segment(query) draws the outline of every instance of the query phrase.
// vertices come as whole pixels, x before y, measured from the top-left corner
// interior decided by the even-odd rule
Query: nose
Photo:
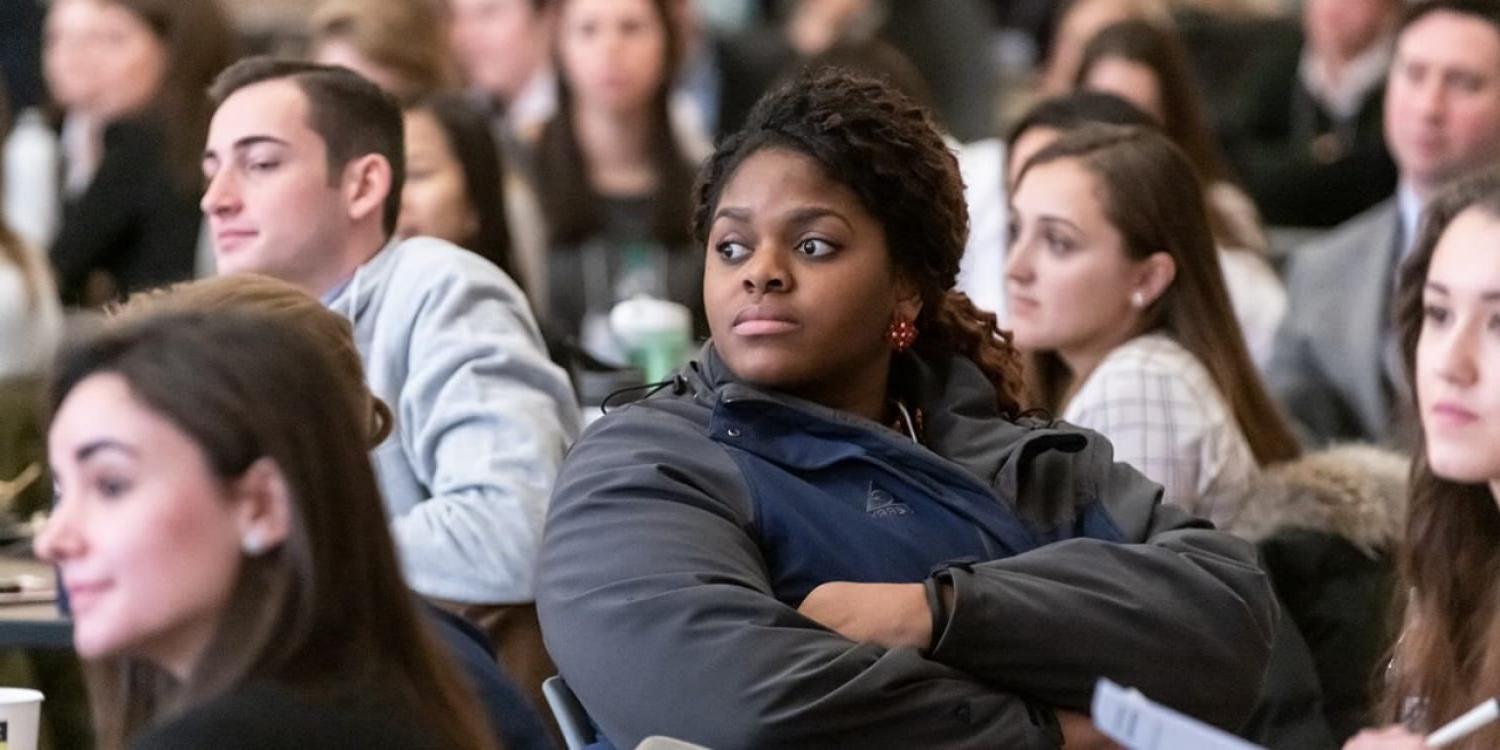
[[[225,168],[220,170],[210,178],[199,206],[206,216],[226,216],[237,212],[241,204],[237,185],[233,175],[233,169]]]
[[[63,502],[56,505],[40,531],[36,534],[33,545],[36,556],[42,560],[55,563],[67,559],[74,558],[81,554],[85,546],[74,507],[78,504]]]
[[[1436,374],[1445,381],[1453,385],[1463,387],[1475,385],[1478,378],[1478,369],[1476,365],[1475,350],[1479,333],[1474,326],[1463,326],[1441,337],[1436,346],[1434,366]]]
[[[1024,285],[1034,281],[1035,275],[1032,252],[1026,243],[1020,242],[1019,238],[1008,246],[1005,262],[1004,275],[1006,281]]]
[[[611,27],[603,31],[601,35],[601,47],[607,52],[606,57],[611,60],[616,60],[623,49],[627,40],[626,32],[618,28]]]
[[[742,269],[742,286],[745,292],[752,294],[782,293],[792,290],[792,277],[781,253],[773,248],[762,248],[752,253],[751,257],[746,261]]]
[[[1440,75],[1427,75],[1417,86],[1414,96],[1416,100],[1417,111],[1424,120],[1433,121],[1441,120],[1446,108],[1446,87]]]

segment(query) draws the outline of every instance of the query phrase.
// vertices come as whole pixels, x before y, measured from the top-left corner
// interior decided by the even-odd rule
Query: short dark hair
[[[1500,35],[1500,0],[1427,0],[1409,5],[1401,17],[1397,27],[1398,36],[1419,20],[1433,13],[1442,11],[1470,16],[1490,24],[1498,35]]]
[[[275,80],[289,80],[301,90],[308,102],[308,126],[325,141],[330,180],[337,180],[337,176],[350,161],[364,155],[375,154],[387,159],[391,169],[391,186],[384,202],[383,225],[387,235],[394,233],[397,223],[405,174],[404,136],[401,109],[394,98],[374,83],[346,68],[263,56],[241,59],[218,75],[209,90],[210,98],[217,109],[235,92],[252,85]]]

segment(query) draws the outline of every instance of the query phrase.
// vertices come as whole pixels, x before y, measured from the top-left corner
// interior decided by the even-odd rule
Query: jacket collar
[[[975,363],[958,355],[936,363],[910,352],[897,358],[890,382],[904,393],[909,407],[922,410],[926,427],[923,445],[935,453],[957,463],[987,482],[996,479],[995,452],[1009,450],[1027,438],[1055,436],[1043,445],[1071,453],[1083,450],[1090,441],[1079,431],[1055,429],[1047,420],[1007,419],[999,412],[994,387]],[[765,401],[793,408],[811,416],[847,426],[898,435],[873,421],[785,394],[761,389],[740,380],[728,367],[709,340],[696,358],[680,371],[695,400],[711,410],[723,402]]]
[[[999,413],[993,386],[974,362],[957,356],[935,363],[909,353],[898,360],[892,380],[907,394],[909,406],[923,409],[926,430],[923,448],[959,468],[998,495],[1002,501],[1026,508],[1024,515],[1044,525],[1069,524],[1079,502],[1100,501],[1100,480],[1110,475],[1113,454],[1095,434],[1073,427],[1033,418],[1010,419]],[[711,412],[709,430],[727,430],[729,423],[719,418],[721,408],[753,402],[796,411],[798,430],[806,430],[819,423],[859,430],[866,446],[902,452],[916,449],[905,436],[863,418],[741,382],[729,369],[710,343],[679,374],[683,394]]]

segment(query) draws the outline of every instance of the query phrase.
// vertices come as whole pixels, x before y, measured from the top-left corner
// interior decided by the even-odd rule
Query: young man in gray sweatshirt
[[[345,69],[253,57],[226,69],[210,92],[217,105],[202,162],[208,185],[201,204],[210,224],[219,272],[259,272],[296,284],[351,320],[371,390],[395,413],[396,431],[372,453],[406,577],[415,591],[473,619],[489,632],[513,676],[529,687],[551,673],[534,623],[534,565],[550,492],[565,449],[576,436],[581,418],[566,374],[549,360],[525,295],[503,271],[477,255],[433,238],[394,239],[404,172],[402,121],[398,105],[374,85]]]

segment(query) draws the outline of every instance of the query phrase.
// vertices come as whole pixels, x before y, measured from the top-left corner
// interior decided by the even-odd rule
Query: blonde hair
[[[348,42],[361,56],[399,76],[403,84],[390,93],[404,103],[456,87],[458,79],[444,23],[434,0],[324,0],[312,14],[310,22],[310,45],[314,49],[323,44],[336,41]]]
[[[332,357],[345,390],[356,399],[356,413],[368,414],[367,444],[372,448],[385,440],[394,429],[394,416],[387,405],[368,390],[361,358],[354,342],[352,325],[347,319],[331,311],[298,287],[271,277],[254,274],[237,274],[187,282],[133,294],[123,303],[111,307],[109,312],[117,321],[132,322],[162,313],[205,312],[234,312],[260,315],[285,322],[305,333]]]

